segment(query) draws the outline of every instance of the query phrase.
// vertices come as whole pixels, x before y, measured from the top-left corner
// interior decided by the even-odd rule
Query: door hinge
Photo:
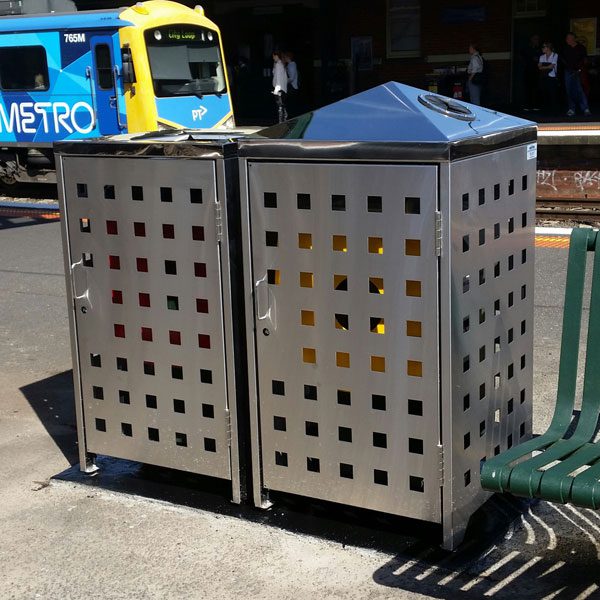
[[[438,454],[438,473],[440,486],[444,486],[444,449],[442,444],[437,444]]]
[[[437,257],[441,256],[442,252],[442,215],[440,211],[435,211],[435,252]]]
[[[217,243],[222,242],[223,237],[222,216],[222,211],[220,202],[215,202],[215,223],[216,229]]]
[[[225,417],[226,433],[226,437],[228,445],[231,445],[232,439],[231,417],[231,414],[229,409],[225,409]]]

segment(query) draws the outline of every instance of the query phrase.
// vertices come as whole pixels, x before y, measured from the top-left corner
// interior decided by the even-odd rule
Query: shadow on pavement
[[[42,183],[21,183],[10,187],[0,186],[0,198],[18,198],[22,199],[49,200],[56,200],[58,197],[58,188],[56,184]]]
[[[25,386],[20,389],[53,440],[71,465],[78,463],[78,453],[73,389],[72,371],[69,370]]]

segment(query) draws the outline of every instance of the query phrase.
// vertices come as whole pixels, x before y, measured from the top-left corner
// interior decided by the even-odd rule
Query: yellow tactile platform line
[[[535,246],[545,248],[568,248],[569,246],[570,237],[566,235],[535,235]]]
[[[43,212],[36,209],[12,207],[0,207],[0,216],[11,218],[24,217],[47,220],[60,220],[60,215],[59,211],[53,211]]]

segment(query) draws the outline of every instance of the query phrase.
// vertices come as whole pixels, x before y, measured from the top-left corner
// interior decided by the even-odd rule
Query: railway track
[[[600,222],[600,199],[548,198],[537,198],[536,203],[536,214],[538,217],[569,221],[580,223],[596,224]]]

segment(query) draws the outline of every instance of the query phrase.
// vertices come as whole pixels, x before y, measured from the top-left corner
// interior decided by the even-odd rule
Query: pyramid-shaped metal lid
[[[251,146],[260,146],[261,138],[264,144],[277,140],[286,140],[288,148],[296,139],[306,150],[311,147],[315,149],[323,142],[331,142],[340,150],[340,144],[351,142],[360,143],[392,145],[397,148],[412,146],[417,154],[430,151],[450,157],[447,153],[451,146],[485,142],[488,152],[492,143],[501,140],[507,146],[507,140],[524,137],[535,140],[535,124],[526,120],[394,82],[389,82],[322,108],[260,131],[252,142],[241,141],[241,146],[248,146],[244,154],[252,155]]]

